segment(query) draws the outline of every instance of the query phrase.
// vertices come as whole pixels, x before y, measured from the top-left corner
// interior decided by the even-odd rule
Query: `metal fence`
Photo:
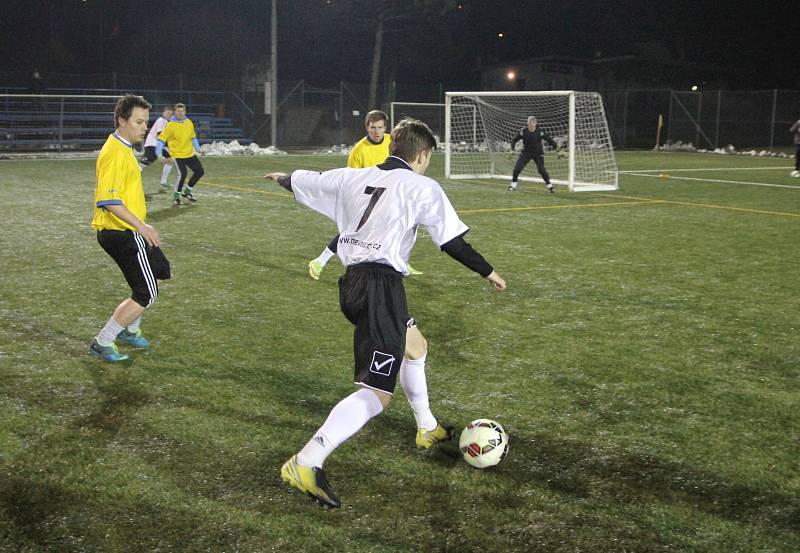
[[[613,142],[616,148],[651,148],[655,147],[659,114],[663,117],[664,124],[660,136],[660,143],[682,141],[698,148],[713,149],[731,144],[740,150],[754,148],[783,148],[792,146],[791,125],[800,118],[800,91],[786,90],[759,90],[743,91],[717,90],[692,92],[659,89],[655,90],[611,90],[603,94]]]
[[[601,90],[614,145],[618,148],[654,148],[659,114],[664,122],[659,141],[692,143],[695,147],[711,149],[732,144],[738,149],[791,147],[792,141],[788,129],[800,116],[800,91],[790,90],[708,90],[694,92],[660,89]],[[367,106],[368,87],[366,83],[321,83],[301,80],[280,82],[278,88],[278,146],[313,147],[352,143],[364,134],[363,121],[365,113],[371,109],[382,109],[388,113],[391,102],[444,103],[444,92],[475,89],[471,82],[383,82],[378,92],[380,105]],[[142,94],[158,108],[159,104],[183,101],[193,111],[231,118],[233,126],[242,129],[242,137],[269,144],[270,115],[266,113],[263,83],[246,82],[242,79],[218,79],[180,74],[157,76],[105,73],[88,75],[68,74],[43,74],[47,94],[72,94],[113,95],[131,92]],[[22,72],[0,72],[0,94],[28,93],[30,73]]]

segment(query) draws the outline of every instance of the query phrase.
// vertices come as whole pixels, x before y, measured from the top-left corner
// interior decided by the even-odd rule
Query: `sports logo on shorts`
[[[371,372],[385,376],[390,376],[395,358],[396,357],[377,351],[374,351],[372,361],[370,365],[370,372]]]

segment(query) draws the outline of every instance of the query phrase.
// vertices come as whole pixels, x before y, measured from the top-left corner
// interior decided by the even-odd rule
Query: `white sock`
[[[123,326],[118,324],[112,317],[108,321],[97,336],[96,339],[101,346],[109,346],[113,344],[117,336],[124,328]]]
[[[517,181],[512,181],[510,185],[510,187],[516,189],[518,184]]]
[[[162,173],[160,183],[163,185],[167,184],[167,178],[173,167],[173,165],[171,164],[165,164],[162,170]]]
[[[416,360],[404,359],[401,365],[399,375],[400,383],[407,397],[410,406],[414,414],[418,428],[423,428],[426,430],[434,430],[438,424],[430,409],[425,372],[425,365],[426,355]]]
[[[334,450],[362,428],[369,420],[382,412],[383,407],[376,393],[366,388],[362,388],[340,401],[332,410],[325,422],[297,455],[297,462],[301,465],[311,467],[322,467],[325,460]]]
[[[327,247],[326,247],[322,253],[316,258],[323,266],[327,264],[330,259],[336,254]]]
[[[140,326],[141,321],[141,317],[139,317],[125,328],[131,333],[136,333],[138,330]]]
[[[182,174],[181,173],[180,167],[176,165],[176,178],[174,186],[174,191],[178,193],[178,188],[181,178]]]

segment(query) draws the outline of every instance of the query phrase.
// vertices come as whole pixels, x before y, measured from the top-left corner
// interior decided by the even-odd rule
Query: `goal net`
[[[526,124],[528,116],[536,116],[539,125],[556,143],[558,152],[544,142],[545,164],[553,184],[567,185],[573,191],[618,190],[618,171],[601,96],[594,92],[560,91],[537,92],[447,92],[445,107],[445,170],[447,179],[493,178],[510,180],[522,144],[520,140],[516,145],[515,152],[511,152],[511,141]],[[534,163],[530,161],[518,180],[543,182]]]

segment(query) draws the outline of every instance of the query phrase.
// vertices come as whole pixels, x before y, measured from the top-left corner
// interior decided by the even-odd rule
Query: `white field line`
[[[639,170],[619,171],[620,174],[633,174],[653,172],[670,173],[670,172],[715,171],[726,171],[749,170],[787,170],[791,171],[794,168],[791,166],[765,166],[760,167],[744,167],[722,168],[707,168],[703,169],[699,168],[669,169],[645,169]]]
[[[713,179],[708,179],[693,177],[682,177],[666,175],[639,173],[634,175],[637,176],[655,178],[659,178],[665,180],[671,179],[678,180],[684,180],[705,182],[729,184],[746,185],[781,188],[796,189],[800,189],[800,185],[785,185],[743,181],[737,181]]]

